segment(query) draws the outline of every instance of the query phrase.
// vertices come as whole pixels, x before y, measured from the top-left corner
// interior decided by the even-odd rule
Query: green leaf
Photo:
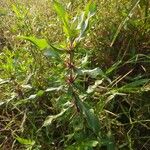
[[[49,125],[55,120],[63,115],[64,115],[64,113],[69,109],[67,108],[65,109],[63,109],[60,113],[56,115],[52,115],[48,116],[44,122],[43,126],[48,126]]]
[[[85,9],[85,14],[88,15],[89,18],[93,16],[94,14],[95,16],[96,10],[96,4],[97,3],[93,2],[93,0],[90,0]]]
[[[127,92],[131,93],[138,92],[140,89],[141,91],[141,86],[142,86],[150,81],[150,79],[142,79],[135,81],[125,85],[118,89],[120,90],[117,91],[122,92]]]
[[[88,54],[86,54],[86,55],[82,60],[81,65],[82,63],[82,67],[85,67],[88,63]]]
[[[48,88],[45,90],[40,90],[35,94],[29,96],[26,100],[31,100],[36,98],[39,97],[43,96],[44,93],[47,92],[59,91],[63,89],[61,88],[64,86],[60,86],[58,87],[54,87]]]
[[[68,38],[71,38],[72,32],[69,26],[69,23],[68,14],[64,7],[58,2],[54,0],[54,8],[58,15],[60,20],[63,24],[63,28],[64,32]]]
[[[122,28],[130,18],[130,17],[135,9],[137,7],[141,0],[137,0],[133,6],[132,7],[127,16],[120,24],[115,34],[114,35],[114,36],[110,45],[112,47],[118,36]]]
[[[40,97],[44,95],[45,91],[41,90],[39,90],[36,95],[38,97]]]
[[[44,55],[50,57],[54,57],[58,59],[60,61],[62,61],[60,57],[60,55],[64,53],[66,51],[63,51],[63,49],[58,48],[50,44],[49,43],[49,47],[44,50]]]
[[[54,8],[62,22],[67,25],[68,23],[68,15],[64,7],[58,2],[54,0]]]
[[[82,13],[81,16],[78,17],[78,23],[77,30],[81,31],[80,32],[79,36],[76,38],[77,43],[78,42],[81,41],[81,40],[83,37],[85,33],[88,29],[89,25],[89,19],[95,14],[96,10],[96,6],[94,2],[90,1],[89,2],[86,7],[85,10],[86,11]]]
[[[1,79],[0,77],[0,85],[5,84],[10,82],[10,79]]]
[[[94,68],[96,69],[86,70],[78,70],[78,74],[81,75],[87,75],[85,74],[89,75],[89,76],[94,78],[98,76],[101,72],[102,71],[98,68]]]
[[[45,90],[47,92],[58,91],[62,90],[63,86],[58,86],[60,87],[52,87]]]
[[[73,145],[67,147],[66,150],[93,150],[93,148],[97,146],[99,142],[96,140],[87,139],[85,140],[79,141],[77,142]]]
[[[16,98],[16,94],[14,93],[15,92],[11,93],[11,98],[1,101],[0,102],[0,106],[4,104],[8,103]]]
[[[35,45],[40,49],[43,50],[41,49],[45,49],[49,47],[49,46],[48,42],[44,39],[39,39],[35,37],[29,36],[31,37],[25,36],[19,36],[19,38],[29,41]]]
[[[106,76],[105,71],[104,73],[102,69],[101,71],[101,69],[97,67],[98,68],[91,69],[91,70],[77,69],[78,76],[79,75],[88,75],[92,78],[97,78],[95,77],[100,76],[105,79],[110,83],[111,83],[111,80]]]
[[[101,84],[102,84],[103,80],[96,80],[94,85],[90,85],[87,90],[87,93],[91,93],[94,92],[95,89]]]
[[[120,60],[118,61],[111,66],[111,67],[107,69],[106,74],[109,75],[114,71],[121,65],[122,61]]]
[[[116,148],[115,147],[114,138],[111,132],[112,131],[108,131],[107,135],[107,139],[108,141],[106,145],[107,145],[107,150],[115,150]]]
[[[50,44],[48,44],[48,42],[44,39],[39,39],[35,37],[20,36],[19,37],[19,38],[24,39],[31,42],[32,43],[38,47],[39,49],[44,50],[44,55],[50,57],[54,57],[58,59],[59,60],[61,60],[60,56],[58,55],[63,53],[63,51],[61,50],[56,48]]]
[[[39,97],[44,96],[42,95],[46,92],[42,90],[40,90],[35,94],[31,95],[25,100],[31,100],[36,98]]]
[[[64,53],[64,49],[60,48],[59,48],[56,46],[49,44],[52,49],[57,52],[57,53],[62,54]]]
[[[150,81],[150,79],[141,79],[136,81],[135,81],[125,85],[126,86],[121,87],[123,88],[132,87],[137,87],[141,86]]]
[[[150,79],[141,79],[136,81],[135,81],[127,84],[121,87],[111,91],[113,92],[111,93],[116,93],[114,92],[119,93],[117,92],[121,93],[119,92],[126,93],[135,93],[144,91],[144,86],[143,88],[144,84],[147,84],[150,80]],[[146,92],[146,89],[145,90]]]
[[[150,83],[149,83],[145,85],[144,85],[141,90],[144,91],[150,91]]]
[[[83,21],[81,25],[79,38],[81,39],[84,35],[84,34],[87,30],[89,26],[89,18],[87,18],[87,19]]]
[[[46,48],[44,51],[44,55],[48,57],[52,57],[60,59],[60,57],[58,53],[58,52],[55,51],[50,47]]]
[[[94,140],[87,140],[87,142],[85,144],[89,147],[96,147],[98,145],[98,141]]]
[[[12,10],[16,15],[18,17],[22,17],[22,15],[21,15],[19,10],[16,5],[13,4],[12,6]]]
[[[77,42],[81,41],[81,40],[84,36],[84,35],[87,30],[89,26],[89,20],[88,16],[85,20],[85,14],[84,11],[78,19],[79,21],[77,28],[78,31],[79,29],[80,33],[79,35],[76,39]]]
[[[30,139],[25,139],[17,136],[15,139],[21,144],[26,145],[32,145],[32,147],[35,143],[35,141]]]
[[[32,94],[34,95],[30,95],[27,99],[27,100],[31,100],[36,98],[37,96],[37,94]]]
[[[87,121],[88,125],[95,133],[95,134],[99,135],[100,131],[100,126],[98,117],[94,114],[94,110],[89,108],[89,107],[86,103],[82,102],[78,96],[79,95],[74,95],[75,97],[77,107],[78,107],[85,117]]]

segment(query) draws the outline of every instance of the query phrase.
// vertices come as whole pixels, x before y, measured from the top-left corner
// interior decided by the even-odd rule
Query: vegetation
[[[27,0],[18,1],[16,0],[2,0],[0,3],[0,149],[5,150],[92,150],[148,150],[150,146],[150,120],[149,116],[150,112],[150,36],[150,5],[149,0],[138,0],[134,1],[122,0],[115,1],[97,0],[93,1],[87,0],[70,0],[54,1],[45,0],[41,1]]]

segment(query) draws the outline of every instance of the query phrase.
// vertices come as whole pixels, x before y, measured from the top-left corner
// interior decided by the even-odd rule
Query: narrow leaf
[[[44,39],[39,39],[35,37],[29,36],[31,37],[25,36],[19,36],[19,38],[29,41],[38,47],[38,48],[43,49],[50,47],[49,46],[48,42]]]
[[[134,10],[138,5],[141,0],[137,0],[137,1],[134,5],[134,7],[133,5],[129,13],[128,12],[128,16],[122,21],[117,30],[115,34],[114,35],[114,36],[110,45],[110,47],[112,47],[116,39],[122,28],[129,19],[129,16],[131,16]]]
[[[94,92],[95,89],[101,84],[102,84],[103,80],[96,80],[94,85],[89,86],[87,90],[87,93],[91,93]]]
[[[58,2],[54,0],[54,8],[58,15],[60,20],[63,24],[63,28],[64,32],[68,38],[71,38],[71,33],[72,33],[70,29],[69,24],[68,14],[64,7]]]
[[[1,79],[0,77],[0,85],[5,84],[10,82],[10,79]]]
[[[49,125],[55,120],[63,115],[68,109],[68,108],[64,109],[60,112],[60,113],[56,115],[52,115],[48,116],[44,122],[43,126],[48,126]]]
[[[62,86],[58,86],[60,87],[52,87],[45,90],[47,92],[58,91],[62,90]]]
[[[89,17],[93,17],[91,16],[95,15],[96,9],[96,3],[92,1],[94,0],[90,0],[85,9],[86,16],[87,14],[88,16]]]
[[[82,102],[78,96],[79,95],[74,95],[76,100],[77,107],[79,107],[79,108],[85,117],[87,121],[88,125],[95,133],[99,135],[100,129],[99,119],[98,118],[94,113],[93,109],[90,109],[88,105],[86,103]]]
[[[54,6],[55,10],[57,13],[62,22],[63,22],[67,23],[68,19],[68,14],[66,12],[65,8],[58,2],[54,0]]]
[[[36,142],[30,139],[25,139],[20,137],[16,137],[16,139],[20,144],[27,145],[34,145],[35,143]]]

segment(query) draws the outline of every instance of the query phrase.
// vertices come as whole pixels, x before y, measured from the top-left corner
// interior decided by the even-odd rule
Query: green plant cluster
[[[29,0],[2,0],[0,3],[0,149],[5,150],[109,150],[147,150],[150,146],[150,101],[150,15],[150,2],[147,0],[138,0],[134,1],[122,0],[93,0],[79,0],[75,1],[71,0],[65,0],[61,1],[55,0],[50,1],[48,0],[39,1]]]

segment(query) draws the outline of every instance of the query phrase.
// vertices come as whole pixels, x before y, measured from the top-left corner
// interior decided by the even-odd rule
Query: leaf
[[[86,18],[85,20],[85,13],[83,12],[79,18],[78,21],[79,19],[78,27],[77,25],[77,30],[81,31],[80,32],[79,36],[76,38],[77,43],[78,42],[81,41],[81,40],[83,37],[89,26],[89,18]]]
[[[142,86],[150,81],[150,79],[142,79],[135,81],[127,84],[123,86],[116,90],[120,92],[124,92],[127,93],[125,92],[130,93],[135,93],[143,90],[144,89],[140,86]]]
[[[21,18],[22,16],[19,11],[19,10],[16,5],[13,4],[12,6],[12,10],[16,15],[16,16]]]
[[[52,87],[45,90],[47,92],[58,91],[62,90],[62,86],[58,86],[60,87]]]
[[[111,66],[111,67],[107,69],[106,74],[109,75],[114,71],[121,65],[122,61],[120,60],[118,61]]]
[[[143,88],[140,90],[145,91],[150,91],[150,83],[147,84],[143,86],[145,87],[141,87]]]
[[[58,59],[59,60],[61,60],[59,54],[63,52],[62,51],[56,48],[50,44],[48,44],[48,42],[44,39],[39,39],[35,37],[20,36],[19,37],[19,38],[24,39],[31,42],[32,43],[38,47],[39,49],[44,50],[44,54],[45,56],[54,57]]]
[[[10,82],[10,79],[1,79],[0,77],[0,85],[5,84]]]
[[[94,140],[88,140],[87,143],[84,143],[89,147],[96,147],[98,145],[98,141]]]
[[[49,44],[52,49],[60,54],[63,54],[64,53],[64,49],[60,48],[56,47],[58,46],[54,46],[50,44]]]
[[[57,13],[62,22],[66,24],[67,26],[68,20],[68,15],[64,7],[58,2],[54,0],[54,6],[55,10]]]
[[[36,98],[38,96],[35,94],[31,95],[27,98],[27,100],[31,100]]]
[[[40,90],[35,94],[29,96],[26,100],[31,100],[36,98],[39,97],[43,96],[44,93],[47,92],[59,91],[62,90],[62,86],[58,86],[60,87],[52,87],[45,90]]]
[[[84,34],[87,30],[89,26],[89,18],[86,19],[86,20],[82,22],[80,29],[80,33],[79,38],[82,38]]]
[[[91,93],[94,92],[95,89],[101,84],[102,84],[103,80],[96,80],[94,85],[89,86],[87,90],[87,93]]]
[[[150,79],[142,79],[135,81],[127,84],[123,86],[119,89],[122,89],[120,90],[127,89],[130,88],[128,89],[134,88],[138,88],[142,86],[146,83],[150,81]]]
[[[62,61],[60,57],[60,54],[62,54],[66,51],[61,50],[63,49],[57,48],[54,46],[50,44],[49,43],[49,47],[44,50],[44,55],[50,57],[54,57],[58,59],[60,61]]]
[[[71,38],[71,34],[72,34],[71,30],[69,26],[68,14],[64,7],[58,2],[54,0],[54,8],[58,15],[60,19],[63,24],[63,28],[64,32],[68,38]]]
[[[90,76],[94,78],[98,76],[97,75],[102,71],[98,68],[94,68],[96,69],[88,70],[78,70],[78,74],[80,75],[84,75],[88,74]]]
[[[85,140],[79,141],[77,142],[73,145],[67,147],[66,150],[93,150],[93,148],[97,146],[99,142],[96,140],[87,139]]]
[[[69,109],[67,108],[65,109],[63,109],[60,113],[56,115],[52,115],[48,116],[44,122],[43,126],[48,126],[49,125],[55,120],[63,115],[64,115],[64,113]]]
[[[17,136],[15,139],[21,144],[26,145],[32,145],[32,147],[35,143],[35,141],[30,139],[25,139]]]
[[[89,2],[86,7],[85,10],[81,15],[81,16],[78,17],[78,23],[77,30],[80,30],[80,34],[79,35],[76,39],[77,42],[81,41],[81,40],[83,37],[85,33],[88,29],[89,25],[89,19],[95,14],[96,10],[96,6],[94,2],[90,1]]]
[[[38,97],[40,97],[44,95],[45,91],[41,90],[39,90],[36,95]]]
[[[82,13],[78,18],[78,22],[77,29],[80,30],[82,26],[82,24],[84,20],[85,13],[83,11]]]
[[[99,75],[101,74],[102,76],[104,74],[102,70],[100,68],[96,68],[94,69],[88,70],[84,70],[78,69],[77,71],[79,75],[88,75],[93,78],[95,78]]]
[[[24,84],[20,86],[23,88],[26,89],[32,89],[32,86],[29,84]]]
[[[19,36],[19,38],[29,41],[35,45],[42,50],[43,49],[45,49],[49,47],[49,46],[48,42],[44,39],[39,39],[35,37],[29,36],[30,37],[26,36]]]
[[[92,1],[94,0],[90,0],[87,5],[85,9],[85,14],[88,15],[89,18],[93,16],[94,14],[95,16],[96,10],[96,3]]]
[[[3,101],[0,101],[0,106],[6,103],[8,103],[16,98],[16,94],[14,92],[12,93],[11,94],[11,98],[7,99]]]
[[[88,63],[88,54],[86,54],[86,55],[82,60],[81,65],[82,63],[82,67],[85,67]]]
[[[45,91],[41,90],[40,90],[35,94],[31,95],[25,100],[31,100],[36,98],[39,97],[43,96],[43,95]]]
[[[95,134],[99,135],[100,129],[99,119],[98,118],[94,113],[93,109],[90,109],[88,105],[81,101],[79,97],[77,96],[79,95],[74,95],[75,97],[77,107],[78,107],[85,117],[87,121],[88,125],[95,133]]]
[[[108,130],[107,136],[107,140],[108,140],[106,144],[107,148],[107,150],[115,150],[116,148],[115,147],[114,138],[111,132],[109,131]]]
[[[124,87],[123,85],[123,88],[132,87],[138,87],[145,84],[146,83],[150,81],[150,79],[142,79],[135,81],[125,85]]]
[[[114,43],[116,40],[116,39],[120,32],[122,28],[126,23],[129,19],[129,18],[132,14],[135,9],[138,5],[141,0],[137,0],[135,4],[134,3],[134,7],[133,5],[127,16],[120,24],[115,34],[114,35],[114,36],[110,45],[110,47],[112,47]]]
[[[60,58],[60,57],[58,53],[51,48],[49,47],[50,48],[46,48],[44,51],[44,55],[48,57],[53,57],[61,59]]]

